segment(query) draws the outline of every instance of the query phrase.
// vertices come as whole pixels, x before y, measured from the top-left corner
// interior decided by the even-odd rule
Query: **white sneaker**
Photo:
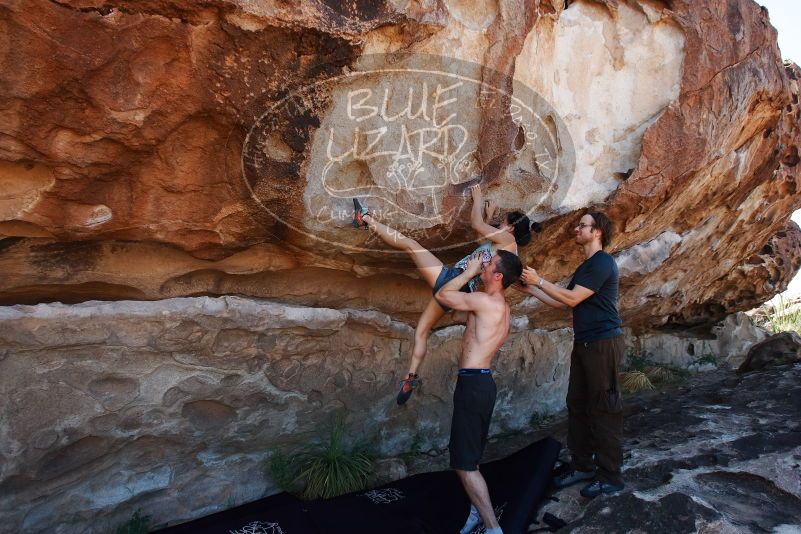
[[[482,521],[478,512],[474,505],[471,504],[470,511],[469,515],[465,524],[460,531],[460,534],[468,534],[474,530]]]

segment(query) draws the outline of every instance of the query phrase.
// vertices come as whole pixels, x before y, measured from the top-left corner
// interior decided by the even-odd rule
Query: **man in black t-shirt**
[[[527,285],[516,288],[555,308],[572,308],[574,336],[567,400],[568,413],[568,443],[572,456],[570,471],[554,479],[557,487],[566,487],[581,481],[592,481],[581,490],[581,494],[591,498],[601,494],[611,494],[622,490],[624,486],[621,476],[623,415],[617,377],[619,364],[625,352],[618,307],[619,276],[617,266],[613,258],[602,249],[608,245],[612,235],[612,222],[601,212],[591,212],[584,215],[575,229],[576,242],[583,247],[586,259],[577,269],[566,289],[541,278],[533,268],[525,268],[520,279]]]

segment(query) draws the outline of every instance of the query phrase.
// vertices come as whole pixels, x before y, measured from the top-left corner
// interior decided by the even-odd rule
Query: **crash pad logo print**
[[[406,498],[401,491],[393,488],[382,489],[372,490],[362,494],[364,496],[371,500],[374,504],[388,504]]]
[[[352,198],[358,198],[382,221],[404,232],[413,232],[418,240],[430,237],[453,248],[467,245],[447,240],[457,217],[466,213],[471,201],[466,186],[479,180],[502,181],[515,189],[507,191],[506,207],[532,213],[542,206],[558,205],[568,189],[564,181],[572,176],[574,161],[572,142],[560,117],[546,101],[522,83],[481,65],[445,57],[410,54],[399,61],[398,56],[377,54],[359,57],[358,68],[295,90],[278,101],[269,102],[248,133],[242,146],[241,175],[255,202],[280,223],[318,242],[322,241],[346,249],[374,252],[386,249],[354,244],[352,233],[341,234],[352,218]],[[499,125],[497,139],[479,139],[489,117]],[[490,171],[481,167],[490,156],[493,161],[512,161],[500,170]],[[487,147],[502,140],[512,145]]]
[[[246,525],[239,529],[229,531],[230,534],[284,534],[284,532],[278,523],[259,521],[255,521]]]
[[[499,505],[494,508],[495,515],[497,520],[500,521],[507,503],[502,503],[504,504]],[[470,534],[486,534],[487,528],[482,524],[474,529]]]

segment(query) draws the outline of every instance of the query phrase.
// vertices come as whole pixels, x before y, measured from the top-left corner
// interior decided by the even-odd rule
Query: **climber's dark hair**
[[[528,244],[531,239],[531,224],[529,218],[523,213],[519,211],[512,211],[507,214],[506,219],[507,223],[513,227],[513,232],[517,246],[523,246]]]

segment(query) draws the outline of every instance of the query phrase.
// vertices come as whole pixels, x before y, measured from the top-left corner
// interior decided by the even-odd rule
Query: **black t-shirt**
[[[594,291],[592,295],[573,308],[573,325],[576,342],[587,342],[614,337],[622,334],[618,305],[619,277],[618,268],[613,258],[603,250],[599,250],[581,264],[575,272],[567,288],[572,289],[578,285]]]

